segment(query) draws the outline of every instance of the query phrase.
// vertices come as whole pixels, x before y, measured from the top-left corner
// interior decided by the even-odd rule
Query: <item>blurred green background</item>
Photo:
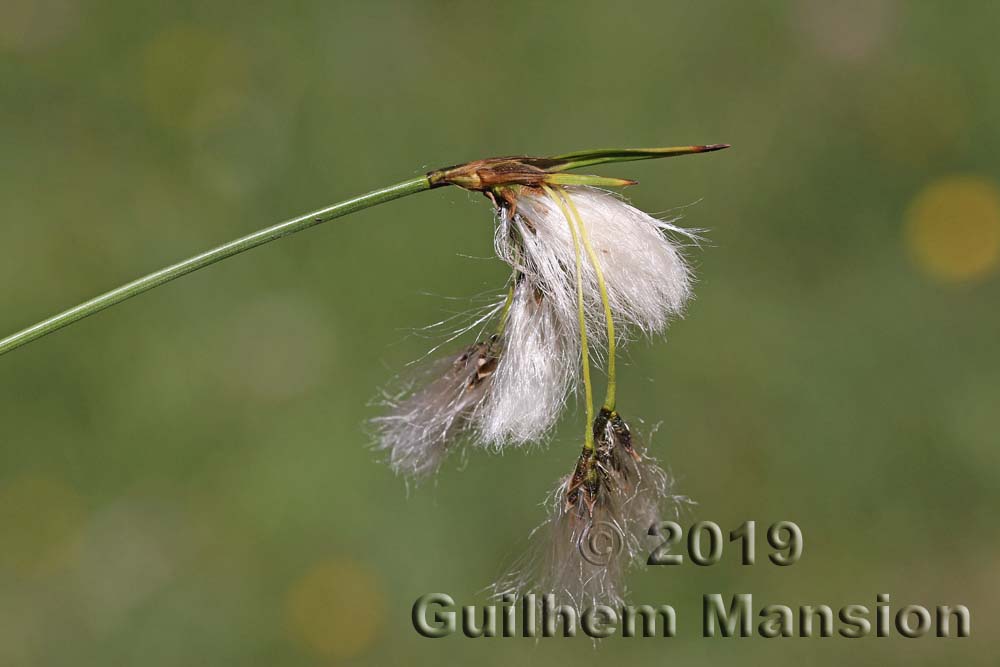
[[[672,603],[681,617],[677,639],[611,640],[594,650],[589,640],[427,640],[412,631],[409,608],[420,594],[441,591],[475,605],[544,515],[539,503],[578,453],[579,413],[568,415],[551,447],[451,460],[435,481],[408,490],[368,448],[363,422],[378,412],[368,402],[399,368],[435,344],[413,331],[463,307],[466,298],[499,288],[507,271],[491,254],[491,212],[483,198],[450,188],[395,202],[278,242],[175,282],[0,359],[0,665],[173,665],[602,664],[629,661],[657,664],[996,664],[998,614],[1000,333],[1000,85],[995,44],[1000,5],[983,2],[328,3],[142,3],[77,0],[1,0],[0,10],[0,334],[5,334],[148,271],[271,223],[439,166],[497,154],[547,154],[594,147],[730,142],[724,153],[597,170],[642,181],[628,193],[639,207],[661,214],[684,206],[684,225],[709,229],[710,243],[692,255],[699,278],[696,301],[668,339],[632,345],[619,392],[623,411],[659,426],[651,447],[697,504],[683,522],[796,521],[805,533],[805,556],[791,568],[739,565],[735,548],[715,567],[652,568],[629,577],[635,601]],[[701,639],[701,595],[754,592],[756,604],[866,604],[888,591],[895,605],[966,603],[973,615],[972,639]]]

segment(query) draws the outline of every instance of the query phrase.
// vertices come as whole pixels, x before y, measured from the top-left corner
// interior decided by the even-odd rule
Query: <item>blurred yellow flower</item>
[[[371,645],[376,635],[383,608],[382,594],[376,576],[362,564],[348,560],[331,560],[316,564],[292,585],[287,598],[286,617],[290,633],[301,644],[324,656],[334,658],[348,658],[360,654]]]
[[[931,277],[942,282],[963,282],[981,279],[997,268],[1000,258],[1000,193],[991,181],[975,175],[949,176],[932,183],[920,192],[911,203],[906,217],[905,240],[909,251],[919,267]]]

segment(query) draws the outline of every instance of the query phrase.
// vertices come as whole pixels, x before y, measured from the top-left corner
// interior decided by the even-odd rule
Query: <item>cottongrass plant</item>
[[[447,452],[464,441],[495,449],[544,440],[578,381],[582,377],[586,422],[581,452],[571,473],[556,485],[546,522],[532,533],[530,551],[492,588],[498,597],[550,593],[579,609],[599,603],[624,603],[623,572],[644,553],[645,538],[672,492],[669,477],[655,461],[634,445],[630,427],[617,409],[616,353],[633,331],[648,335],[662,334],[671,319],[681,314],[691,294],[691,274],[680,247],[696,238],[690,232],[640,211],[618,197],[584,178],[568,180],[542,178],[533,183],[514,182],[482,187],[496,208],[495,248],[498,256],[512,267],[511,285],[488,349],[470,367],[469,354],[483,342],[463,352],[446,371],[388,406],[388,413],[373,420],[378,429],[377,448],[387,452],[390,463],[399,472],[417,478],[435,471]],[[606,359],[608,382],[604,402],[595,416],[590,359]],[[487,181],[494,173],[477,169],[473,178]],[[489,370],[480,383],[478,367]]]
[[[691,273],[680,249],[695,238],[690,232],[638,210],[604,188],[635,184],[626,179],[570,174],[570,170],[600,164],[715,151],[729,146],[719,144],[673,148],[594,150],[546,158],[518,157],[480,160],[438,170],[255,232],[130,282],[1,340],[0,355],[99,311],[186,274],[249,249],[364,208],[429,189],[452,185],[487,195],[496,212],[495,246],[497,255],[512,268],[504,296],[487,310],[483,332],[455,355],[429,363],[410,383],[384,396],[385,413],[374,419],[375,445],[396,472],[409,478],[427,478],[455,448],[470,444],[493,450],[545,441],[567,403],[581,383],[586,419],[580,452],[573,467],[550,495],[547,520],[530,534],[530,550],[492,587],[498,596],[553,593],[559,601],[581,608],[599,603],[622,605],[626,596],[622,574],[643,555],[646,534],[672,496],[669,476],[637,443],[617,404],[616,352],[636,334],[656,336],[682,311],[691,294]],[[605,397],[595,414],[591,361],[604,363],[608,379]]]

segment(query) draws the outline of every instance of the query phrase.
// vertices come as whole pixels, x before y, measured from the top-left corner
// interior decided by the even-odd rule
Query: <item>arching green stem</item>
[[[266,228],[212,249],[142,277],[96,297],[0,340],[0,356],[19,347],[111,306],[187,274],[256,247],[342,216],[389,201],[430,189],[431,185],[426,175],[415,178],[368,193]]]
[[[518,275],[516,270],[510,279],[510,283],[506,298],[502,307],[496,332],[497,336],[502,336],[505,331],[511,308],[513,302],[515,289]]]
[[[614,412],[616,405],[616,343],[614,323],[604,275],[599,259],[590,242],[588,233],[582,218],[572,198],[566,193],[562,191],[562,195],[565,199],[575,219],[583,243],[595,272],[604,311],[606,325],[608,358],[607,369],[608,380],[605,399],[603,408],[609,412]]]
[[[590,374],[589,351],[586,329],[585,307],[583,290],[582,257],[580,242],[574,219],[562,198],[546,185],[542,185],[543,190],[561,209],[567,221],[575,249],[575,267],[577,288],[578,310],[578,325],[580,330],[583,380],[584,380],[586,417],[584,449],[592,453],[595,448],[592,424],[594,420],[593,393]]]

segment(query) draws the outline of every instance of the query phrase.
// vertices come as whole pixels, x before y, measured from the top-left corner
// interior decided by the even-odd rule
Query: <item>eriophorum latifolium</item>
[[[423,382],[386,395],[387,411],[374,420],[378,448],[399,474],[420,479],[435,473],[446,456],[467,443],[498,451],[505,447],[544,442],[569,399],[582,383],[586,422],[575,462],[552,492],[548,519],[531,534],[531,548],[493,588],[496,595],[552,594],[561,602],[582,607],[602,603],[620,606],[624,601],[623,572],[643,555],[642,538],[672,498],[669,476],[636,441],[617,403],[616,352],[636,334],[659,335],[682,311],[691,294],[691,273],[680,249],[696,237],[689,231],[650,216],[605,189],[635,184],[625,179],[571,174],[567,171],[594,165],[715,151],[727,144],[667,148],[592,150],[545,158],[529,157],[488,158],[434,171],[259,230],[129,282],[0,340],[0,356],[109,307],[182,276],[261,245],[363,209],[423,191],[450,185],[485,194],[496,211],[495,246],[498,257],[510,266],[510,277],[498,300],[479,319],[480,335],[463,349],[427,368]],[[607,394],[596,413],[591,380],[591,361],[606,364]]]
[[[434,473],[448,454],[467,443],[498,451],[505,447],[545,441],[570,397],[582,382],[586,422],[580,452],[568,475],[556,484],[545,523],[532,533],[530,549],[492,589],[497,596],[552,593],[559,601],[579,607],[624,603],[623,571],[644,556],[643,540],[673,497],[669,475],[636,442],[617,404],[616,351],[637,333],[652,336],[662,333],[690,299],[692,275],[680,249],[697,238],[692,232],[646,214],[600,186],[628,184],[614,179],[566,175],[548,165],[513,159],[475,163],[440,172],[439,179],[485,193],[495,207],[495,254],[512,268],[506,289],[485,317],[478,318],[482,334],[454,356],[431,364],[426,382],[387,393],[386,413],[374,419],[378,447],[399,474],[420,479]],[[590,374],[592,361],[606,363],[607,393],[596,415]],[[690,153],[724,147],[715,146],[691,148]]]

